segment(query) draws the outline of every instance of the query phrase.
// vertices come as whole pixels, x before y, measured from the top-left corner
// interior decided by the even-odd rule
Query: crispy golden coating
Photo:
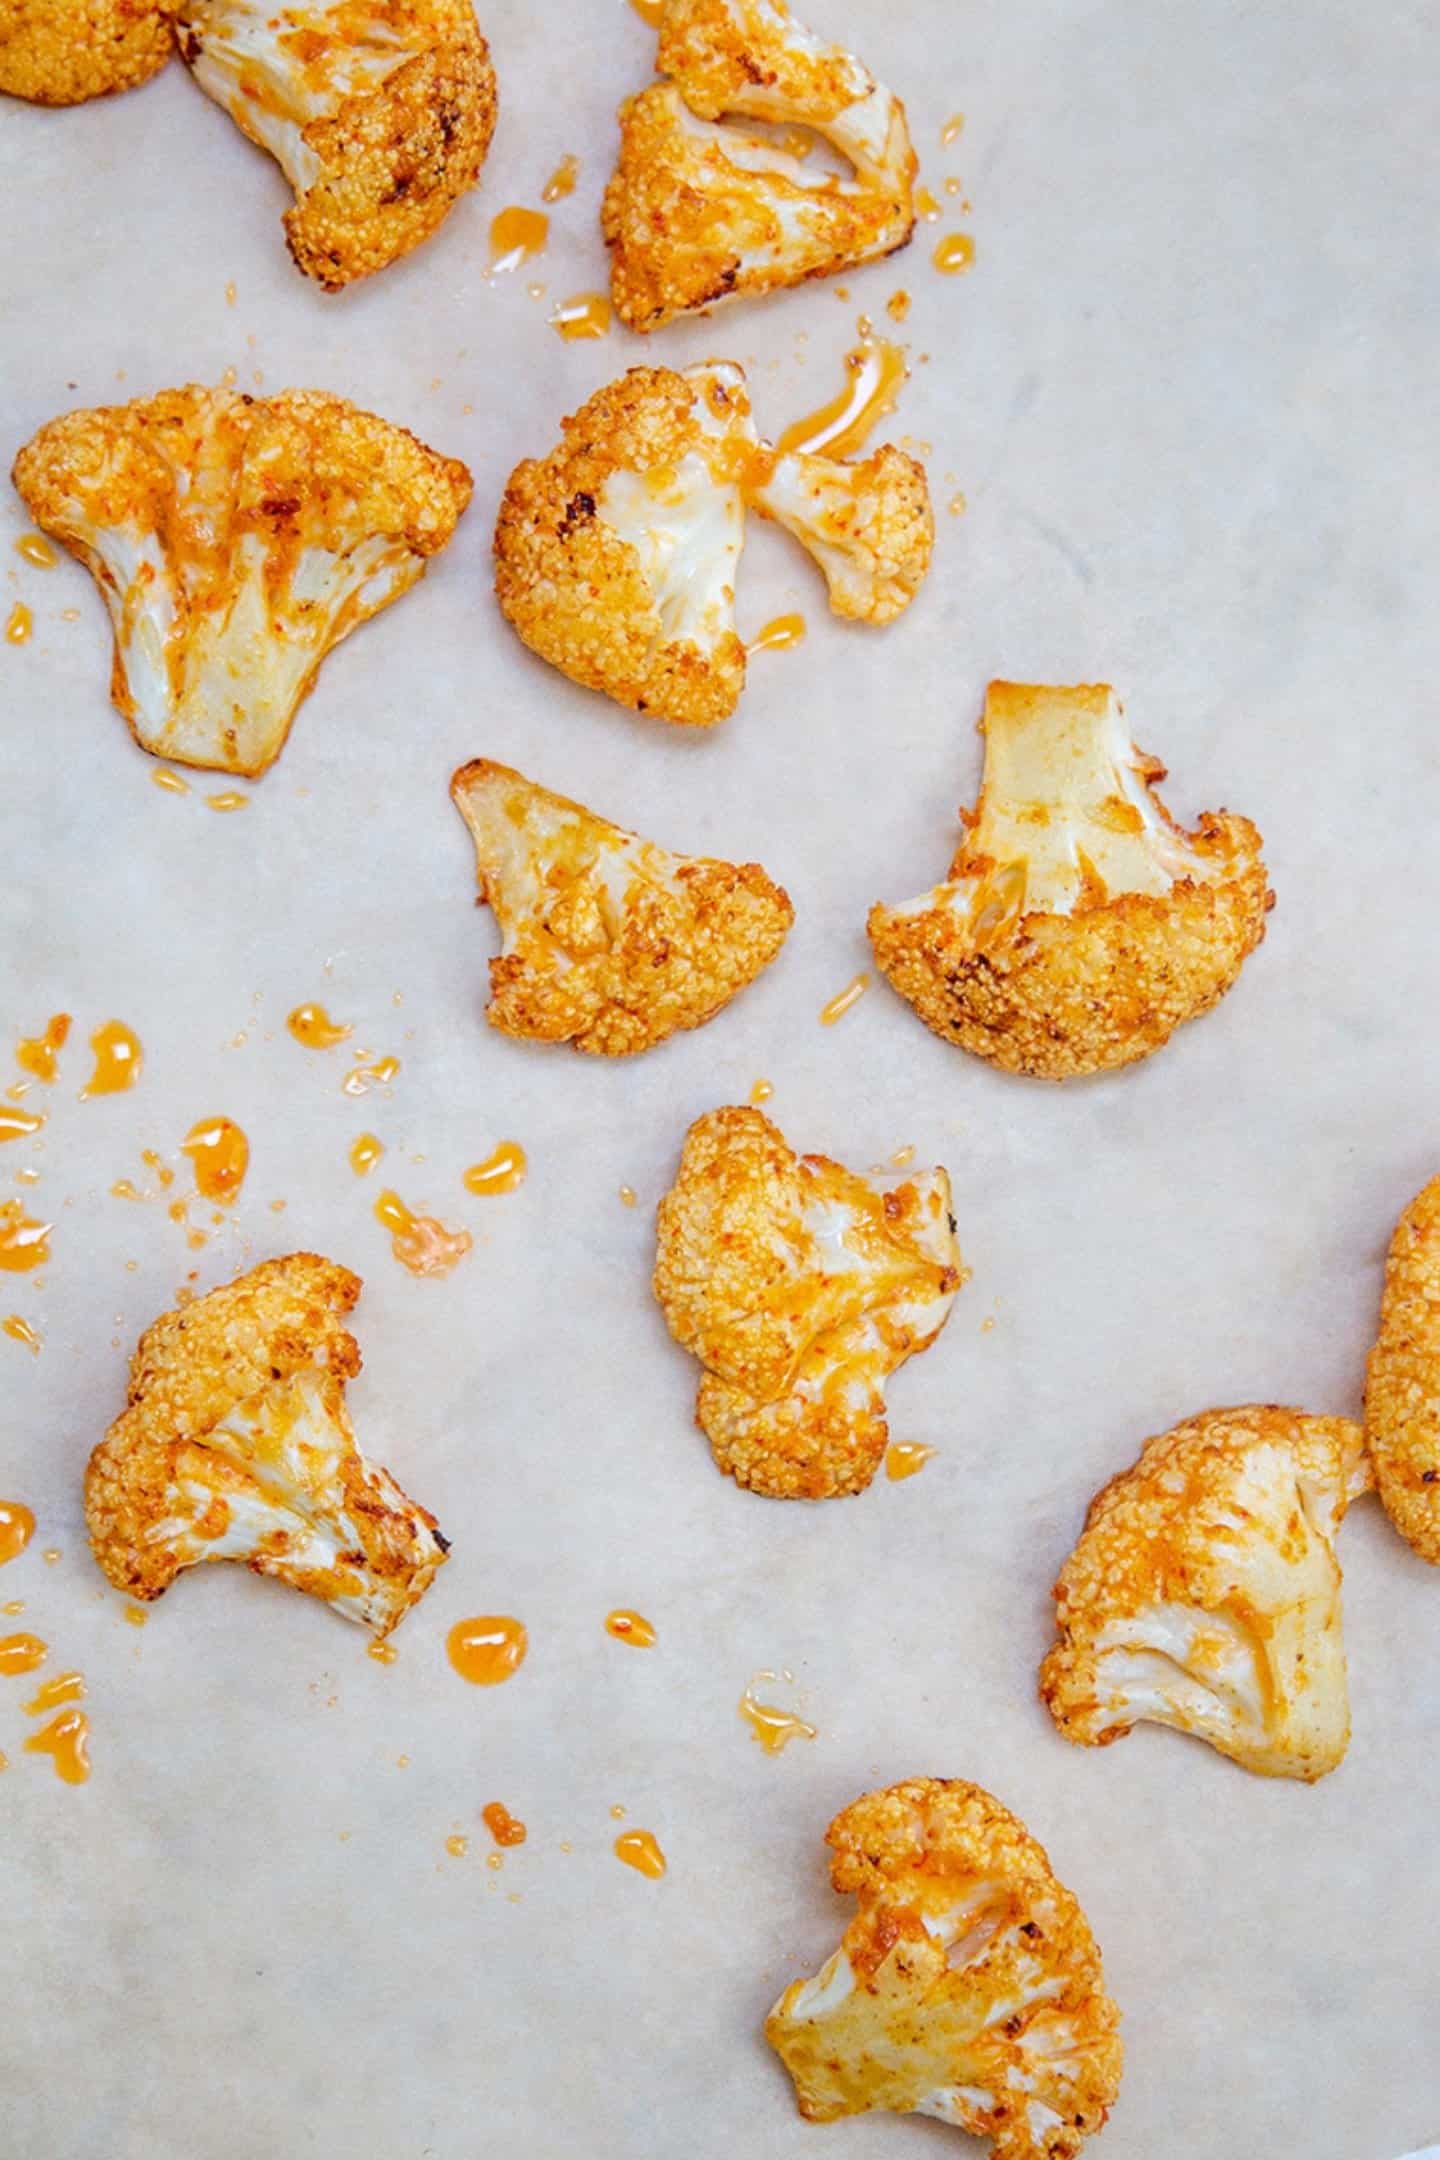
[[[494,129],[497,107],[496,78],[470,0],[332,0],[332,4],[271,9],[253,0],[177,0],[177,38],[197,82],[283,169],[297,197],[283,224],[296,266],[331,292],[385,267],[422,244],[478,179]]]
[[[1117,2007],[1105,1991],[1100,1955],[1080,1903],[1054,1876],[1046,1852],[1017,1818],[980,1787],[962,1781],[918,1778],[864,1796],[841,1812],[827,1830],[834,1888],[857,1898],[857,1910],[837,1951],[817,1975],[788,1987],[766,2021],[766,2034],[794,2081],[801,2115],[821,2122],[876,2109],[924,2114],[991,2140],[995,2160],[1072,2160],[1086,2138],[1101,2130],[1118,2092],[1123,2056]]]
[[[1366,1434],[1380,1500],[1395,1525],[1421,1558],[1440,1566],[1440,1177],[1427,1184],[1402,1214],[1389,1247],[1378,1337],[1369,1359],[1365,1403]]]
[[[91,1455],[85,1478],[86,1517],[95,1558],[110,1581],[128,1595],[148,1601],[161,1596],[182,1569],[208,1561],[236,1560],[316,1596],[383,1637],[427,1590],[448,1550],[433,1517],[360,1454],[344,1405],[344,1382],[360,1369],[359,1347],[344,1324],[360,1293],[359,1277],[316,1255],[300,1253],[263,1264],[206,1296],[162,1316],[141,1338],[132,1362],[126,1409]]]
[[[826,578],[832,611],[843,617],[879,626],[892,621],[910,605],[928,571],[933,550],[934,524],[926,474],[917,460],[887,443],[862,462],[849,462],[811,453],[791,452],[776,456],[766,478],[750,490],[747,500],[763,515],[783,525],[812,555]]]
[[[913,234],[916,163],[902,105],[849,54],[824,44],[792,16],[784,0],[669,0],[662,13],[657,66],[668,79],[645,90],[620,108],[621,148],[602,208],[602,233],[612,252],[612,292],[619,317],[633,330],[652,331],[682,313],[743,293],[761,293],[834,273],[901,248]],[[806,164],[808,137],[792,148],[738,123],[746,119],[812,130],[829,141],[846,170],[828,174]]]
[[[1092,1501],[1083,1534],[1054,1587],[1059,1640],[1041,1665],[1040,1692],[1065,1737],[1081,1745],[1106,1745],[1146,1719],[1192,1733],[1257,1774],[1314,1780],[1340,1765],[1349,1741],[1349,1712],[1335,1536],[1350,1502],[1370,1487],[1361,1428],[1344,1418],[1315,1418],[1277,1405],[1208,1411],[1147,1442],[1137,1462],[1110,1482]]]
[[[632,1055],[712,1018],[776,956],[794,918],[789,896],[757,865],[675,855],[624,830],[502,765],[481,758],[455,772],[450,791],[476,845],[479,888],[502,929],[502,952],[490,965],[489,1023],[509,1035],[561,1043],[604,1057]]]
[[[873,1478],[888,1440],[883,1389],[889,1375],[940,1333],[962,1279],[947,1173],[938,1168],[884,1188],[819,1155],[797,1156],[776,1127],[757,1109],[728,1107],[705,1114],[690,1127],[674,1184],[659,1205],[654,1290],[672,1334],[704,1367],[696,1413],[719,1467],[743,1486],[775,1498],[816,1499],[862,1491]]]
[[[1058,689],[992,682],[985,707],[986,778],[945,884],[907,904],[872,907],[868,929],[880,970],[933,1031],[1012,1072],[1060,1081],[1142,1060],[1164,1044],[1176,1027],[1218,1003],[1261,938],[1272,901],[1256,828],[1244,817],[1204,813],[1194,833],[1177,826],[1153,791],[1165,768],[1133,749],[1115,695],[1106,685]]]
[[[451,535],[471,493],[467,468],[429,449],[409,432],[325,392],[289,390],[267,400],[193,385],[123,406],[70,412],[43,427],[16,458],[12,476],[33,517],[92,571],[111,614],[116,640],[110,695],[143,749],[182,763],[257,777],[274,761],[327,650],[415,583]]]
[[[46,106],[69,106],[141,85],[162,68],[172,53],[169,0],[50,0],[0,0],[0,92]]]

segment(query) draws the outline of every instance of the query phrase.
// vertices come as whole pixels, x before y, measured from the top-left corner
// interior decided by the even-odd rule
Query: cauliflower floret
[[[406,431],[324,392],[291,391],[267,400],[191,386],[119,407],[75,411],[48,423],[16,457],[13,479],[33,516],[92,571],[110,612],[116,638],[111,697],[143,749],[174,761],[256,777],[277,757],[327,650],[414,584],[449,538],[470,496],[471,480],[464,464],[439,456]]]
[[[591,1054],[623,1056],[647,1049],[677,1031],[706,1024],[775,957],[794,918],[789,896],[757,865],[675,855],[606,821],[505,766],[481,759],[460,768],[452,778],[451,793],[475,841],[481,898],[492,907],[502,933],[502,954],[491,962],[490,1024],[510,1035],[570,1044]]]
[[[0,92],[46,106],[69,106],[145,83],[164,66],[173,51],[168,0],[55,0],[0,0]]]
[[[884,1188],[820,1155],[797,1157],[777,1128],[756,1108],[727,1107],[703,1115],[689,1129],[675,1182],[658,1207],[654,1290],[672,1334],[704,1366],[696,1412],[719,1467],[743,1486],[772,1497],[816,1499],[862,1491],[875,1474],[888,1440],[883,1389],[887,1376],[938,1336],[962,1280],[948,1176],[941,1167]]]
[[[433,1518],[358,1450],[344,1403],[344,1382],[360,1368],[359,1348],[344,1325],[362,1287],[357,1276],[327,1260],[303,1253],[268,1262],[156,1322],[141,1338],[132,1362],[127,1408],[91,1455],[85,1482],[86,1517],[96,1560],[112,1584],[133,1598],[158,1599],[182,1569],[207,1561],[237,1560],[313,1594],[382,1638],[425,1593],[449,1550]]]
[[[772,2010],[764,2030],[795,2083],[800,2113],[816,2122],[877,2109],[923,2114],[992,2140],[995,2160],[1070,2160],[1105,2121],[1119,2089],[1122,2059],[1118,2009],[1105,1991],[1100,1953],[1078,1900],[1054,1877],[1046,1852],[1017,1818],[980,1787],[963,1781],[917,1778],[862,1797],[840,1813],[826,1832],[834,1889],[859,1901],[840,1947],[815,1977],[792,1983]]]
[[[826,577],[832,611],[843,617],[879,625],[897,618],[912,602],[930,566],[935,529],[926,476],[918,460],[887,444],[858,464],[812,453],[792,452],[776,455],[768,473],[749,491],[748,500],[759,513],[781,524],[808,550]]]
[[[1423,1559],[1440,1566],[1440,1180],[1439,1176],[1424,1187],[1401,1216],[1389,1248],[1378,1338],[1369,1358],[1365,1403],[1366,1434],[1380,1500],[1395,1526]]]
[[[478,178],[494,129],[497,108],[495,75],[470,0],[334,0],[328,5],[270,8],[252,0],[177,0],[177,38],[198,85],[227,111],[242,131],[277,160],[297,197],[283,224],[297,267],[331,292],[383,268],[424,242]]]
[[[1208,1010],[1223,995],[1262,936],[1272,901],[1256,828],[1243,817],[1206,813],[1188,835],[1171,819],[1152,788],[1165,769],[1132,746],[1118,700],[1108,687],[1047,688],[996,682],[986,692],[984,787],[945,883],[905,905],[872,907],[868,928],[880,970],[934,1031],[1010,1071],[1055,1080],[1086,1075],[1144,1058],[1162,1045],[1178,1025]]]
[[[1344,1418],[1314,1418],[1273,1404],[1207,1412],[1148,1442],[1135,1465],[1112,1480],[1092,1501],[1083,1534],[1055,1585],[1059,1641],[1041,1665],[1040,1692],[1067,1740],[1104,1746],[1146,1719],[1194,1734],[1257,1774],[1315,1780],[1340,1764],[1348,1747],[1349,1714],[1335,1534],[1350,1502],[1371,1487],[1361,1428]]]
[[[657,68],[671,80],[653,85],[621,106],[621,150],[602,205],[602,232],[612,252],[612,291],[618,315],[633,330],[651,331],[680,314],[743,293],[759,293],[828,275],[898,250],[914,232],[916,162],[902,104],[848,52],[826,45],[792,16],[783,0],[667,0],[661,15]],[[850,169],[843,174],[808,171],[802,158],[770,136],[734,123],[744,120],[809,128],[822,136]]]

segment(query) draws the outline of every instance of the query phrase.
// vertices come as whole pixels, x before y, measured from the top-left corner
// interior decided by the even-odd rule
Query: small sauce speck
[[[756,1675],[739,1700],[736,1710],[749,1726],[753,1738],[767,1753],[778,1754],[795,1738],[812,1740],[817,1737],[816,1728],[794,1714],[758,1700],[754,1692],[757,1682],[774,1680],[774,1673],[767,1672]]]
[[[627,1185],[622,1185],[619,1189],[619,1197],[622,1205],[628,1208],[634,1208],[637,1204],[637,1196],[633,1188]]]
[[[905,1168],[913,1161],[916,1151],[914,1144],[897,1148],[890,1157],[890,1166],[897,1169]]]
[[[941,204],[928,187],[922,186],[916,189],[915,200],[917,212],[921,218],[928,222],[936,221],[941,216]]]
[[[528,1647],[527,1631],[520,1621],[509,1615],[487,1615],[461,1620],[453,1626],[447,1639],[447,1655],[452,1666],[461,1677],[473,1684],[489,1686],[499,1684],[511,1678],[524,1660]]]
[[[515,1847],[526,1842],[527,1830],[525,1823],[512,1815],[504,1803],[497,1800],[486,1804],[481,1811],[481,1816],[496,1845],[505,1848]]]
[[[890,296],[886,304],[887,314],[896,322],[906,321],[911,309],[911,297],[908,291],[900,289]]]
[[[375,1167],[384,1154],[384,1145],[375,1134],[363,1133],[352,1143],[348,1157],[350,1165],[356,1175],[365,1176]]]
[[[35,1519],[31,1510],[22,1503],[11,1501],[0,1501],[0,1567],[13,1560],[26,1548],[34,1534]]]
[[[401,1061],[393,1056],[386,1056],[369,1066],[361,1064],[354,1067],[345,1077],[341,1084],[342,1089],[347,1095],[358,1098],[369,1092],[370,1088],[390,1085],[401,1071]]]
[[[764,1077],[757,1079],[753,1084],[749,1094],[749,1103],[754,1106],[759,1106],[770,1100],[774,1094],[774,1084]]]
[[[373,1211],[377,1219],[391,1234],[393,1256],[415,1276],[446,1276],[471,1250],[474,1242],[468,1230],[450,1230],[434,1218],[412,1212],[392,1189],[385,1189],[378,1196]]]
[[[647,1648],[655,1644],[657,1637],[653,1624],[639,1613],[629,1609],[614,1609],[607,1615],[604,1623],[607,1633],[616,1639],[636,1647]]]
[[[886,1477],[892,1481],[907,1479],[920,1471],[936,1454],[936,1448],[921,1443],[895,1442],[887,1448],[885,1459]]]
[[[24,603],[17,601],[13,606],[5,623],[4,634],[6,641],[17,646],[27,642],[33,631],[33,616],[31,610]]]
[[[48,1653],[48,1644],[35,1635],[27,1633],[15,1633],[0,1639],[0,1676],[13,1676],[31,1672],[41,1664]]]
[[[18,1108],[0,1107],[0,1144],[31,1135],[40,1130],[46,1121],[44,1114],[31,1112]]]
[[[391,1666],[397,1661],[398,1651],[394,1644],[387,1640],[371,1641],[367,1648],[367,1656],[372,1660],[384,1666]]]
[[[194,1125],[181,1146],[181,1151],[191,1159],[198,1193],[204,1198],[223,1205],[230,1205],[238,1195],[248,1169],[250,1150],[246,1134],[232,1119],[221,1116],[201,1121]]]
[[[60,1548],[53,1547],[44,1549],[41,1556],[45,1564],[50,1565],[57,1564],[63,1556]]]
[[[950,515],[957,516],[965,514],[967,507],[967,498],[963,492],[958,492],[951,497],[947,506]]]
[[[819,1016],[821,1024],[828,1027],[837,1023],[854,1005],[862,997],[869,985],[869,975],[862,972],[855,977],[822,1007]]]
[[[635,1830],[621,1833],[614,1842],[615,1855],[625,1864],[651,1879],[659,1880],[668,1869],[666,1859],[653,1833],[647,1830]]]
[[[42,1339],[30,1324],[19,1314],[11,1314],[0,1321],[0,1331],[9,1338],[31,1349],[32,1353],[38,1355],[42,1346]]]
[[[51,1257],[48,1239],[52,1226],[27,1217],[18,1201],[0,1203],[0,1270],[11,1273],[26,1273],[46,1264]]]
[[[453,1858],[462,1858],[467,1855],[469,1848],[469,1841],[465,1836],[458,1834],[452,1834],[445,1840],[445,1851]]]
[[[578,158],[572,154],[565,154],[542,190],[542,199],[548,203],[553,203],[569,196],[575,188],[580,168]]]
[[[591,292],[573,296],[559,303],[549,318],[550,325],[567,341],[602,338],[609,333],[611,315],[610,302],[603,293]]]
[[[87,1781],[91,1773],[88,1752],[89,1723],[85,1713],[76,1708],[63,1712],[47,1726],[27,1739],[24,1744],[27,1751],[50,1755],[57,1775],[67,1784],[78,1785]]]
[[[506,1193],[515,1189],[523,1182],[529,1166],[524,1149],[516,1142],[507,1140],[500,1143],[485,1160],[470,1167],[463,1173],[463,1182],[468,1191],[478,1195]]]
[[[861,344],[844,357],[848,381],[837,395],[813,413],[794,422],[781,433],[776,448],[781,455],[791,451],[824,452],[835,458],[845,458],[860,447],[879,420],[892,411],[908,370],[904,349],[883,338],[864,337]]]
[[[25,1706],[28,1715],[42,1715],[68,1704],[85,1699],[86,1687],[83,1674],[76,1670],[59,1674],[41,1685],[37,1692]]]
[[[20,535],[15,542],[16,550],[26,562],[37,568],[50,569],[57,566],[59,557],[49,541],[41,533],[31,532]]]
[[[188,795],[192,792],[190,783],[177,773],[167,768],[158,768],[150,774],[151,783],[160,790],[178,795]]]
[[[975,256],[975,243],[970,235],[957,233],[947,236],[938,243],[933,256],[935,267],[943,274],[955,274],[965,272],[972,266]]]
[[[517,268],[544,249],[548,238],[549,218],[542,212],[519,206],[507,206],[493,218],[490,228],[491,274],[504,274]]]
[[[746,648],[748,653],[770,650],[786,650],[797,646],[805,639],[806,627],[804,617],[798,613],[788,613],[775,617],[765,624]]]
[[[135,1628],[142,1628],[148,1623],[149,1613],[144,1607],[133,1605],[127,1605],[123,1610],[122,1616],[125,1622]]]
[[[962,132],[965,124],[965,114],[956,112],[943,124],[940,134],[941,146],[948,146],[956,140]]]
[[[138,1078],[143,1065],[143,1048],[132,1030],[120,1021],[113,1020],[105,1024],[91,1036],[91,1047],[95,1060],[95,1068],[90,1080],[81,1093],[80,1100],[127,1091]]]
[[[22,1070],[46,1084],[54,1083],[57,1071],[57,1054],[68,1039],[72,1017],[64,1012],[51,1017],[41,1035],[20,1040],[15,1051],[16,1060]]]
[[[208,807],[217,812],[225,813],[237,811],[248,807],[250,797],[242,792],[229,789],[205,798]]]
[[[308,1001],[293,1009],[287,1017],[286,1026],[293,1038],[307,1049],[325,1050],[347,1040],[353,1032],[349,1025],[333,1021],[323,1005]]]

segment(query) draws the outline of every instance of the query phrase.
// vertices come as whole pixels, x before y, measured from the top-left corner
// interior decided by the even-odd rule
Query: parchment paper
[[[0,651],[5,1042],[63,1008],[77,1019],[45,1132],[0,1156],[2,1185],[56,1225],[44,1280],[0,1278],[44,1352],[0,1339],[0,1489],[36,1508],[41,1529],[0,1590],[89,1682],[94,1777],[72,1792],[22,1749],[28,1681],[0,1681],[0,2149],[17,2160],[562,2160],[896,2159],[969,2148],[956,2132],[895,2118],[807,2129],[757,2027],[776,1991],[829,1952],[848,1913],[825,1876],[823,1827],[860,1790],[915,1772],[976,1778],[1024,1816],[1090,1912],[1126,2022],[1128,2068],[1103,2155],[1388,2160],[1440,2131],[1435,1831],[1440,1585],[1365,1503],[1342,1534],[1355,1734],[1346,1766],[1315,1789],[1255,1780],[1199,1745],[1153,1729],[1097,1754],[1063,1745],[1034,1696],[1052,1582],[1094,1489],[1182,1415],[1255,1397],[1355,1413],[1393,1217],[1440,1161],[1435,551],[1435,38],[1420,6],[825,1],[817,17],[907,98],[928,184],[965,187],[900,261],[642,340],[565,345],[544,322],[554,300],[605,283],[596,219],[619,98],[649,78],[652,37],[621,0],[487,1],[503,114],[483,187],[416,256],[336,299],[289,267],[280,176],[174,66],[142,92],[65,114],[4,105],[3,458],[55,412],[198,379],[339,390],[470,461],[476,503],[424,585],[330,657],[280,764],[235,816],[161,794],[107,700],[109,630],[85,573],[21,563],[19,500],[0,505],[0,603],[34,607],[35,638]],[[741,628],[801,607],[805,646],[758,659],[734,720],[692,741],[584,694],[524,652],[489,597],[489,529],[504,476],[592,389],[637,360],[743,359],[767,431],[831,394],[856,323],[904,285],[914,371],[891,431],[928,445],[941,529],[932,579],[910,616],[883,635],[830,620],[812,566],[777,533],[752,529],[742,574]],[[936,1040],[879,984],[831,1031],[817,1011],[866,962],[865,909],[938,879],[978,777],[982,687],[994,676],[1115,682],[1181,816],[1226,804],[1261,824],[1280,906],[1234,994],[1141,1070],[1063,1091],[1009,1080]],[[690,1119],[767,1075],[788,1137],[865,1167],[905,1144],[951,1168],[970,1282],[940,1343],[892,1383],[893,1433],[941,1450],[921,1477],[817,1508],[763,1502],[721,1479],[690,1419],[696,1376],[648,1296],[652,1216]],[[301,1245],[365,1274],[352,1409],[364,1445],[440,1516],[455,1554],[383,1670],[324,1608],[230,1568],[187,1576],[137,1633],[89,1560],[80,1512],[81,1465],[120,1402],[133,1338],[176,1294]],[[445,786],[458,761],[493,754],[673,847],[761,860],[794,894],[797,926],[777,965],[711,1028],[615,1067],[506,1042],[481,1022],[493,932]],[[108,1192],[217,1112],[245,1126],[254,1159],[234,1216],[194,1253],[164,1211]],[[381,1180],[477,1238],[451,1279],[412,1280],[370,1213]],[[583,161],[543,261],[487,285],[489,218],[538,192],[564,152]],[[523,1617],[532,1650],[511,1685],[467,1689],[444,1662],[450,1623],[486,1611]],[[389,1097],[345,1098],[346,1051],[306,1053],[282,1021],[313,998],[404,1065]],[[114,1016],[138,1030],[147,1064],[132,1094],[78,1105],[88,1032]],[[820,1731],[768,1760],[735,1713],[753,1671]],[[474,1200],[459,1175],[505,1136],[530,1151],[519,1193]],[[612,1856],[618,1828],[652,1828],[671,1868],[652,1885]],[[498,1797],[530,1826],[497,1871],[476,1811]],[[948,230],[975,233],[973,273],[939,278],[929,249]],[[622,1603],[660,1631],[642,1654],[601,1630]],[[390,1152],[363,1183],[345,1153],[367,1126]]]

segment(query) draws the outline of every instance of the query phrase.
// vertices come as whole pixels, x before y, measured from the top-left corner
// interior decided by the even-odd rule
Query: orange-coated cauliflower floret
[[[228,1285],[162,1316],[141,1338],[132,1362],[127,1407],[91,1455],[85,1481],[86,1518],[96,1559],[110,1581],[129,1596],[153,1601],[189,1566],[233,1559],[316,1596],[381,1637],[389,1633],[426,1591],[449,1550],[432,1517],[359,1452],[344,1404],[344,1384],[361,1366],[358,1346],[344,1324],[362,1287],[357,1277],[328,1260],[302,1252],[262,1264]]]
[[[227,111],[242,131],[277,160],[297,197],[283,221],[291,253],[299,269],[333,291],[385,267],[425,241],[479,176],[496,122],[496,78],[470,0],[333,0],[331,5],[269,7],[253,0],[177,0],[177,40],[199,86]]]
[[[46,106],[70,106],[145,83],[164,66],[173,51],[168,0],[35,0],[0,0],[0,92]]]
[[[143,749],[182,763],[257,777],[278,755],[327,650],[421,578],[429,558],[445,546],[470,496],[466,466],[430,450],[409,432],[322,391],[289,391],[267,399],[191,386],[123,406],[71,412],[44,426],[15,459],[13,481],[34,517],[92,571],[110,612],[116,639],[111,695]]]
[[[759,1110],[728,1106],[703,1115],[689,1129],[674,1185],[660,1203],[654,1289],[673,1336],[704,1365],[696,1412],[719,1467],[740,1484],[772,1497],[817,1499],[864,1490],[875,1474],[888,1441],[883,1385],[897,1367],[935,1340],[962,1281],[947,1172],[940,1168],[882,1186],[818,1154],[799,1157]]]
[[[481,897],[492,907],[502,933],[502,954],[491,962],[490,1024],[508,1034],[570,1044],[589,1053],[622,1057],[648,1048],[677,1031],[704,1025],[775,957],[794,918],[791,902],[758,865],[673,855],[503,766],[482,758],[458,770],[451,792],[475,842]]]
[[[1134,750],[1118,700],[1108,687],[1047,688],[998,682],[989,685],[984,716],[985,770],[981,797],[945,883],[908,904],[872,908],[868,926],[878,965],[934,1031],[1010,1071],[1050,1079],[1074,1078],[1136,1061],[1160,1048],[1177,1026],[1215,1005],[1261,938],[1272,899],[1255,826],[1241,816],[1205,813],[1192,834],[1175,824],[1152,789],[1165,768]]]
[[[747,499],[758,512],[781,525],[808,550],[825,576],[832,610],[841,617],[881,625],[892,621],[909,606],[929,570],[934,540],[933,514],[924,469],[915,458],[887,443],[860,463],[799,451],[776,454],[765,473],[750,489]]]
[[[1040,1692],[1066,1739],[1103,1746],[1146,1719],[1194,1734],[1252,1771],[1313,1781],[1341,1763],[1349,1741],[1349,1713],[1335,1537],[1348,1505],[1371,1484],[1360,1427],[1345,1419],[1312,1417],[1278,1405],[1205,1412],[1146,1444],[1136,1464],[1112,1480],[1092,1501],[1083,1534],[1055,1585],[1059,1641],[1041,1665]]]
[[[913,192],[917,168],[902,104],[848,52],[826,45],[792,16],[784,0],[666,0],[661,14],[657,70],[670,80],[654,84],[622,106],[620,155],[603,200],[602,231],[612,254],[612,292],[619,317],[634,330],[653,330],[680,314],[744,293],[759,293],[826,276],[895,251],[910,239],[915,223]],[[806,164],[816,134],[837,154],[832,173]],[[792,143],[740,125],[746,119],[790,126]]]
[[[1380,1500],[1397,1528],[1422,1558],[1440,1566],[1440,1179],[1427,1184],[1401,1216],[1389,1247],[1378,1337],[1369,1360],[1365,1402],[1366,1436]]]
[[[764,2030],[795,2083],[800,2112],[817,2122],[877,2109],[924,2114],[991,2140],[995,2160],[1068,2160],[1103,2126],[1118,2091],[1123,2063],[1118,2010],[1105,1991],[1100,1955],[1080,1903],[1054,1876],[1045,1850],[1018,1819],[980,1787],[963,1781],[916,1778],[864,1796],[842,1811],[827,1830],[834,1888],[857,1898],[858,1909],[834,1955],[813,1978],[792,1983],[771,2012]]]

